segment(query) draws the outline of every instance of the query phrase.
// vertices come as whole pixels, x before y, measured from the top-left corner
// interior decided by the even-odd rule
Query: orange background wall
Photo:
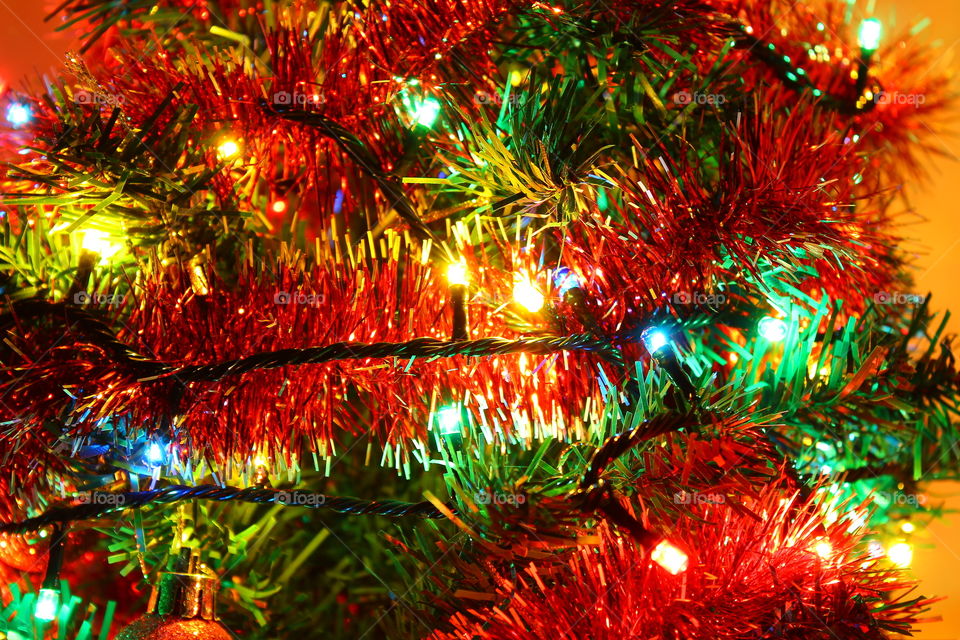
[[[957,211],[960,198],[960,139],[941,132],[934,140],[942,156],[930,157],[931,180],[924,188],[915,187],[909,201],[924,220],[911,225],[902,235],[917,239],[908,247],[916,253],[918,293],[934,292],[933,307],[939,309],[952,308],[958,315],[951,320],[951,331],[960,333],[960,218]],[[0,84],[19,86],[23,77],[55,68],[61,64],[63,52],[75,46],[67,36],[52,32],[59,18],[43,24],[43,15],[50,7],[41,0],[0,0]],[[913,570],[922,583],[919,594],[947,596],[947,600],[935,605],[932,614],[943,616],[943,622],[928,625],[918,637],[924,640],[960,640],[960,514],[953,514],[929,528],[918,541]],[[960,0],[877,0],[874,13],[886,24],[911,25],[928,16],[933,21],[919,36],[941,44],[942,52],[936,64],[946,68],[957,68],[960,63]],[[930,487],[930,496],[943,496],[948,508],[960,509],[960,484],[943,484]]]

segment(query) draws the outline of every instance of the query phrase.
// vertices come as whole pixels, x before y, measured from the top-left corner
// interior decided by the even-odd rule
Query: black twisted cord
[[[119,361],[133,367],[135,371],[146,373],[159,371],[163,364],[150,359],[119,340],[113,330],[104,319],[81,306],[35,298],[14,301],[10,305],[11,311],[0,317],[0,327],[6,327],[21,319],[62,316],[65,325],[83,335],[95,344],[108,352],[115,361]]]
[[[622,362],[620,352],[607,341],[585,334],[562,337],[542,337],[513,340],[497,337],[451,342],[430,338],[419,338],[403,343],[361,343],[341,342],[321,347],[279,350],[209,365],[199,365],[176,368],[167,366],[155,375],[141,377],[141,382],[164,376],[175,376],[178,381],[218,381],[225,377],[262,369],[268,369],[294,365],[313,364],[339,360],[394,357],[403,359],[416,358],[436,358],[456,356],[484,356],[517,353],[546,354],[567,350],[593,351],[614,362]]]
[[[259,487],[239,488],[226,486],[206,485],[190,486],[173,485],[154,490],[133,492],[90,492],[87,503],[66,507],[54,507],[38,516],[19,521],[0,524],[0,533],[18,534],[38,530],[47,526],[100,518],[114,512],[140,508],[152,504],[164,504],[193,499],[232,501],[324,509],[349,515],[376,515],[394,518],[410,516],[426,519],[439,519],[445,516],[435,505],[427,501],[415,503],[387,500],[365,500],[357,498],[332,496],[301,490],[282,490]]]
[[[642,545],[649,548],[661,539],[660,535],[645,528],[618,500],[612,488],[602,477],[603,472],[611,462],[645,440],[690,426],[692,417],[683,415],[674,415],[643,422],[633,430],[611,436],[594,453],[586,470],[581,478],[578,488],[571,496],[583,511],[588,512],[598,511],[615,524],[629,531],[634,538]]]

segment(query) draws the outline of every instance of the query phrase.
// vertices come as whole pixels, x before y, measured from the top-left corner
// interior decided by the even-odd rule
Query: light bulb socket
[[[466,304],[467,286],[462,284],[453,284],[450,286],[451,300],[451,305],[453,317],[452,341],[456,342],[468,340],[469,336]]]

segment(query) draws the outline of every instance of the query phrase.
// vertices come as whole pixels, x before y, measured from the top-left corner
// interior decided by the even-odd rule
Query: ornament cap
[[[197,555],[191,555],[186,572],[165,572],[160,575],[158,583],[151,596],[149,606],[149,613],[165,616],[171,615],[186,619],[199,618],[206,620],[216,620],[216,594],[219,587],[219,582],[215,574],[200,563]]]

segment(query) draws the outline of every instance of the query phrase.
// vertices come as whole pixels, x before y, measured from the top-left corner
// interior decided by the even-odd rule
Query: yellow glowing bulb
[[[903,542],[899,542],[892,545],[887,551],[887,555],[892,563],[900,567],[908,567],[912,563],[913,553],[913,548],[909,543]]]
[[[900,531],[903,531],[905,533],[912,533],[918,529],[912,522],[905,522],[900,525]]]
[[[650,558],[674,576],[686,570],[688,566],[688,557],[684,552],[665,540],[663,540],[654,548]]]
[[[447,269],[447,278],[450,285],[468,285],[467,265],[463,262],[450,263]]]
[[[514,284],[513,294],[514,300],[519,304],[531,312],[538,312],[543,306],[545,300],[543,294],[527,279],[522,277]]]
[[[103,261],[115,255],[122,247],[111,239],[109,235],[102,231],[94,229],[87,229],[82,232],[80,242],[83,249],[98,254]]]
[[[813,549],[817,555],[824,559],[828,559],[833,553],[833,547],[829,542],[825,540],[821,540],[814,545]]]
[[[235,140],[227,139],[220,143],[217,149],[219,160],[227,160],[232,158],[239,154],[240,150],[240,146]]]

